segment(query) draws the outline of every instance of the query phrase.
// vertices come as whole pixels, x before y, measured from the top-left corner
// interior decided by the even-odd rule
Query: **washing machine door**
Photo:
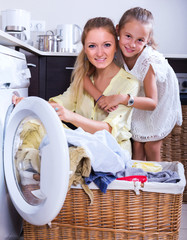
[[[51,222],[59,212],[63,205],[67,193],[69,178],[69,156],[66,138],[62,124],[54,109],[43,99],[36,97],[28,97],[21,101],[14,109],[9,118],[5,134],[4,151],[4,163],[6,180],[10,196],[15,207],[21,216],[30,223],[36,225],[43,225]]]

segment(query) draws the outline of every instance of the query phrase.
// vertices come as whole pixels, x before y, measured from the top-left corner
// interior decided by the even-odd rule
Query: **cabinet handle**
[[[28,63],[27,66],[30,67],[36,67],[36,65],[31,63]]]
[[[66,70],[73,70],[75,68],[73,67],[65,67]]]

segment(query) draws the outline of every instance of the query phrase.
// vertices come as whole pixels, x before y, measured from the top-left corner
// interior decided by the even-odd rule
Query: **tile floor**
[[[182,208],[181,222],[181,226],[179,236],[179,240],[187,240],[187,203],[183,203]],[[24,238],[22,237],[18,240],[24,240]]]
[[[181,222],[181,226],[179,236],[179,240],[187,240],[187,203],[183,203],[182,208]]]

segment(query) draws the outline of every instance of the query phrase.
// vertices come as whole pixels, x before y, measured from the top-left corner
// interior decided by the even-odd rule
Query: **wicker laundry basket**
[[[163,140],[163,143],[161,151],[161,155],[162,161],[168,161],[166,162],[175,161],[180,161],[184,166],[185,172],[185,176],[187,180],[187,105],[182,105],[183,122],[182,126],[175,126],[175,127],[171,133]],[[186,185],[183,196],[183,201],[186,202],[187,202],[187,187]]]
[[[90,206],[90,201],[88,197],[81,188],[71,188],[67,195],[65,202],[59,214],[52,222],[52,227],[44,226],[34,226],[24,221],[24,240],[44,240],[48,239],[55,240],[59,239],[78,240],[113,240],[141,239],[150,240],[179,239],[179,233],[183,192],[185,184],[184,169],[182,164],[178,162],[163,163],[165,171],[167,169],[178,171],[181,181],[177,183],[146,183],[142,186],[138,185],[140,189],[140,195],[135,194],[135,190],[139,190],[135,186],[133,182],[119,181],[114,181],[110,184],[106,194],[104,194],[92,184],[92,190],[94,194],[94,203]]]

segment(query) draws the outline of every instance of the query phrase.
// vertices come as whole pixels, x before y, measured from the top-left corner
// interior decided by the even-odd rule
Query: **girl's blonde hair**
[[[146,24],[150,24],[152,26],[150,34],[150,41],[148,43],[149,46],[152,46],[153,49],[156,49],[157,45],[153,37],[153,25],[154,21],[152,13],[149,11],[140,7],[136,7],[128,10],[123,14],[119,22],[118,27],[118,33],[123,28],[125,24],[134,19],[141,22],[141,23]]]
[[[87,22],[84,27],[82,35],[81,40],[83,47],[83,48],[80,53],[77,57],[71,77],[72,85],[74,93],[74,98],[77,99],[81,99],[83,92],[84,88],[83,87],[83,81],[85,77],[91,69],[94,69],[94,67],[90,62],[87,57],[84,50],[85,40],[89,31],[94,29],[97,28],[103,28],[114,36],[116,45],[116,49],[118,43],[116,30],[114,25],[111,19],[104,17],[97,17],[89,20]]]

